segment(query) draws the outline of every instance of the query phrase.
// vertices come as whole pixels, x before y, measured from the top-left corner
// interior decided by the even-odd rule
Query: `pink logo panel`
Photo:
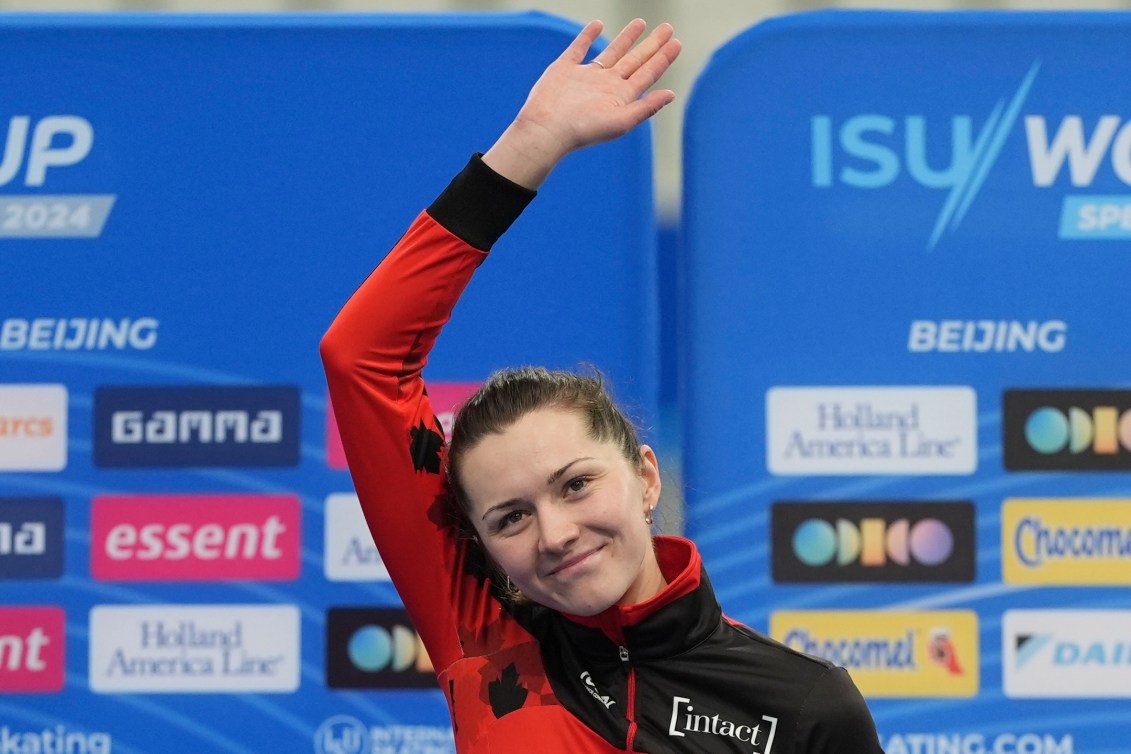
[[[64,687],[65,628],[65,613],[60,607],[0,607],[0,692],[59,692]]]
[[[300,571],[301,515],[299,499],[294,495],[254,494],[103,495],[93,499],[91,533],[92,577],[109,581],[215,581],[250,580],[284,581],[297,579]]]
[[[450,432],[455,410],[483,384],[479,382],[429,382],[427,386],[428,394],[434,410],[446,433]],[[335,416],[332,407],[328,402],[327,421],[327,462],[330,467],[336,469],[347,469],[347,464]]]

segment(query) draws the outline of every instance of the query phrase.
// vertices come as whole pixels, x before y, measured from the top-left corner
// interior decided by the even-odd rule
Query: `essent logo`
[[[20,579],[59,578],[63,571],[63,542],[64,520],[62,499],[55,497],[35,497],[31,498],[0,498],[0,579]]]
[[[327,612],[326,633],[326,681],[329,688],[434,688],[436,684],[433,666],[416,631],[404,610],[397,608],[332,608]]]
[[[64,687],[65,617],[63,610],[56,607],[0,607],[0,692],[60,692]]]
[[[1010,390],[1005,392],[1003,409],[1004,453],[1005,467],[1010,470],[1102,470],[1131,468],[1131,391],[1117,390],[1056,390],[1044,391]]]
[[[1090,499],[1086,498],[1046,499],[1013,498],[1005,501],[1002,508],[1002,547],[1003,579],[1006,583],[1080,585],[1131,585],[1131,499]]]
[[[764,715],[755,723],[730,721],[719,713],[696,708],[689,697],[673,697],[671,717],[669,723],[669,737],[712,736],[733,739],[742,743],[744,751],[752,747],[753,754],[771,754],[778,718]]]
[[[290,386],[248,387],[103,387],[95,389],[95,464],[102,467],[297,466],[299,450],[299,389]]]
[[[1012,610],[1005,613],[1003,620],[1003,667],[1005,696],[1015,698],[1131,698],[1131,610]]]
[[[979,686],[977,616],[971,611],[928,611],[924,612],[868,611],[796,611],[774,613],[771,617],[771,636],[794,649],[823,658],[847,669],[865,696],[893,697],[959,697],[976,695]]]
[[[93,500],[91,532],[91,569],[94,579],[118,581],[294,580],[299,576],[301,511],[298,497],[291,495],[216,494],[212,495],[147,495],[99,496]]]
[[[906,581],[972,581],[974,577],[974,524],[973,505],[968,501],[942,502],[870,502],[777,502],[771,507],[774,581],[781,582]]]
[[[0,471],[59,471],[65,468],[67,460],[67,419],[68,399],[66,387],[60,384],[28,385],[13,385],[0,385]]]

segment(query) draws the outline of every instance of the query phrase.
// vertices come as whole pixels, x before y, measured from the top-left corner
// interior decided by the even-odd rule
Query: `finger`
[[[667,23],[662,23],[653,30],[651,34],[623,57],[615,66],[618,73],[624,78],[629,78],[645,63],[653,57],[672,37],[674,33],[673,27]]]
[[[607,47],[593,59],[605,68],[611,68],[627,53],[646,28],[646,22],[642,19],[638,18],[629,22]]]
[[[560,60],[576,64],[580,64],[584,59],[593,42],[598,38],[603,28],[603,22],[594,19],[586,25],[559,57]]]
[[[625,117],[628,122],[626,130],[631,130],[657,113],[661,109],[675,100],[675,93],[671,90],[655,90],[648,93],[643,97],[632,102],[625,109]]]
[[[645,92],[659,80],[679,55],[682,50],[682,44],[678,39],[672,38],[667,41],[647,60],[643,63],[628,80],[638,92]]]

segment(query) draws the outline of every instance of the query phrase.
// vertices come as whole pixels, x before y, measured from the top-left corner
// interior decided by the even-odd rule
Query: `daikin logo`
[[[1131,186],[1131,123],[1114,114],[1091,119],[1070,112],[1059,116],[1022,113],[1041,66],[1035,61],[1012,94],[1002,95],[979,128],[973,115],[957,114],[935,118],[920,114],[863,113],[844,118],[819,113],[810,118],[811,184],[816,188],[883,189],[900,180],[909,180],[924,188],[947,191],[929,237],[927,249],[933,249],[945,233],[956,231],[972,206],[1019,121],[1023,123],[1031,185],[1039,190],[1067,184],[1075,189],[1090,189],[1098,180]],[[1071,195],[1064,196],[1058,237],[1068,239],[1107,239],[1131,237],[1131,195]],[[1101,167],[1109,161],[1110,173]]]

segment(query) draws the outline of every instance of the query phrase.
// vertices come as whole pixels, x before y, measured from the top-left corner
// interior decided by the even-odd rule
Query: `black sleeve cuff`
[[[428,214],[440,224],[475,248],[488,251],[517,218],[538,192],[519,185],[500,175],[483,163],[481,153],[475,153],[466,166],[428,208]]]

